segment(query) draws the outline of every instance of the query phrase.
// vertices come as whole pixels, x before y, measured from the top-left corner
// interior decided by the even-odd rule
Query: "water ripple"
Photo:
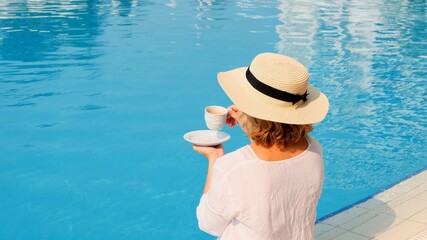
[[[88,105],[81,106],[77,108],[78,110],[87,111],[99,110],[107,108],[106,106],[92,104],[88,104]]]
[[[304,63],[310,71],[310,81],[327,95],[330,101],[330,113],[312,134],[323,144],[325,163],[325,186],[318,212],[320,217],[377,192],[426,166],[427,122],[426,93],[427,45],[426,1],[418,0],[399,1],[301,0],[297,1],[275,0],[260,1],[250,0],[227,1],[201,0],[194,1],[82,0],[0,0],[0,121],[1,125],[0,184],[3,188],[0,203],[5,224],[0,224],[0,236],[5,239],[41,239],[120,239],[126,234],[130,240],[143,236],[148,239],[205,239],[194,227],[194,207],[200,196],[203,162],[196,160],[181,139],[182,130],[205,126],[199,110],[211,103],[230,104],[215,79],[217,72],[247,65],[257,53],[267,51],[290,55]],[[228,144],[236,146],[246,142],[240,132]],[[25,219],[33,220],[23,232],[20,227]],[[174,152],[177,161],[170,161],[170,152]],[[84,231],[80,226],[90,226],[92,231]],[[173,211],[159,210],[165,206]]]
[[[37,125],[37,127],[42,128],[47,128],[52,127],[58,124],[59,123],[51,123],[47,124],[48,123],[44,124]]]
[[[25,107],[32,106],[32,107],[37,105],[37,104],[33,102],[28,102],[29,101],[25,102],[20,102],[13,104],[5,105],[8,107]]]

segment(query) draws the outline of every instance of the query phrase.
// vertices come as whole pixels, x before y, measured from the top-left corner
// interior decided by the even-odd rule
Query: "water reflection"
[[[2,1],[0,8],[0,28],[2,32],[2,39],[0,47],[0,55],[3,60],[16,61],[36,61],[56,59],[56,54],[62,55],[56,52],[61,47],[92,48],[100,45],[95,39],[103,32],[100,26],[104,18],[102,8],[99,7],[100,1],[84,1],[80,0],[60,1],[34,1]],[[83,57],[88,59],[98,56],[90,51],[81,51],[73,49],[80,53],[77,57]],[[60,59],[67,56],[59,56]]]
[[[15,195],[0,202],[4,206],[17,206],[4,214],[1,232],[10,229],[11,238],[21,230],[20,220],[34,217],[35,224],[29,224],[28,239],[33,239],[41,230],[66,229],[72,224],[75,230],[52,233],[51,238],[119,238],[127,235],[132,240],[144,235],[149,239],[207,239],[197,229],[193,205],[198,201],[203,161],[197,161],[182,139],[182,130],[195,128],[200,122],[198,109],[209,103],[229,103],[215,80],[216,72],[248,64],[255,54],[264,51],[275,51],[296,57],[309,67],[313,84],[323,90],[330,97],[331,109],[326,121],[314,132],[324,145],[327,176],[324,199],[330,204],[320,204],[319,217],[376,191],[425,164],[426,123],[425,92],[426,46],[425,1],[384,1],[363,3],[355,0],[302,1],[208,0],[188,1],[166,0],[162,2],[130,0],[0,1],[0,65],[1,155],[9,158],[0,160],[2,180],[13,185],[9,192]],[[55,191],[62,201],[54,201],[44,195]],[[241,145],[239,131],[228,144]],[[38,213],[21,210],[28,205],[38,208]],[[22,185],[32,183],[41,186],[30,191]],[[70,200],[69,211],[63,211],[63,199]],[[82,225],[101,227],[88,232]],[[56,217],[67,220],[62,223],[54,222]],[[170,152],[178,159],[170,160]],[[184,179],[172,183],[169,179]]]
[[[275,45],[278,52],[295,56],[309,67],[313,84],[321,88],[330,98],[331,110],[324,124],[315,132],[323,138],[329,156],[335,155],[340,157],[327,159],[327,167],[333,165],[334,172],[327,172],[327,178],[334,182],[326,181],[325,188],[344,189],[348,191],[356,190],[369,192],[370,187],[387,185],[388,179],[383,176],[391,174],[403,177],[401,169],[405,164],[403,159],[408,159],[408,154],[422,166],[426,164],[420,152],[413,151],[413,147],[426,142],[426,137],[419,132],[426,132],[425,82],[421,69],[426,69],[427,44],[422,39],[427,37],[425,18],[426,12],[424,1],[407,1],[395,2],[386,1],[366,2],[337,0],[325,2],[299,1],[281,1],[279,7],[281,11],[279,18],[282,23],[275,28],[280,41]]]
[[[147,1],[127,0],[112,0],[111,3],[111,14],[114,15],[118,15],[122,17],[134,17],[143,13],[144,13],[145,15],[146,11],[141,11],[141,9],[137,9],[140,6],[148,7],[153,6],[156,4],[152,1]]]
[[[0,69],[2,89],[4,89],[3,94],[9,101],[3,101],[2,106],[17,108],[26,107],[35,107],[42,98],[57,99],[64,96],[66,89],[59,89],[54,92],[44,91],[32,92],[23,87],[16,88],[13,84],[28,85],[34,86],[41,82],[60,80],[62,85],[74,78],[81,79],[88,79],[96,76],[98,68],[92,60],[99,58],[103,54],[100,50],[101,43],[98,39],[103,33],[102,25],[105,20],[106,5],[100,0],[86,1],[82,0],[52,1],[20,0],[22,1],[0,1],[0,58],[2,62]],[[73,77],[64,77],[64,73],[75,67],[72,71]],[[10,89],[15,89],[14,94],[10,94]]]
[[[314,54],[314,50],[313,46],[314,36],[318,30],[318,26],[319,22],[316,18],[315,9],[310,0],[298,1],[286,1],[282,0],[278,8],[281,11],[278,16],[279,19],[282,24],[276,26],[276,31],[280,40],[276,44],[276,48],[279,53],[295,57],[309,68],[312,64],[312,58]]]
[[[222,10],[235,7],[227,1],[223,1],[197,0],[197,4],[196,9],[198,11],[196,15],[196,19],[198,20],[195,24],[195,28],[198,30],[217,28],[221,28],[225,25],[224,20],[231,20],[233,17],[227,14]]]

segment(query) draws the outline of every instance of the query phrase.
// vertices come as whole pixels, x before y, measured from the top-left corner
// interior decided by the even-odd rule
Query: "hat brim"
[[[329,108],[329,103],[327,97],[322,93],[312,86],[308,85],[307,90],[308,94],[307,101],[292,105],[292,103],[285,102],[270,97],[253,88],[245,77],[247,67],[242,67],[230,71],[218,73],[218,80],[221,87],[236,106],[244,112],[253,117],[266,120],[290,124],[313,124],[322,121],[325,117]]]

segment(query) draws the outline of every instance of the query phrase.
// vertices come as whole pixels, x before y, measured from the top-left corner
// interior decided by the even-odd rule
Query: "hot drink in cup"
[[[205,120],[207,127],[211,130],[221,130],[224,126],[226,122],[228,110],[225,108],[221,106],[209,106],[205,108]]]

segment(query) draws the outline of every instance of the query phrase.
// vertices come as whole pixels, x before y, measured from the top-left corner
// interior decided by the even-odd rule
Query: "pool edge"
[[[333,212],[322,217],[318,219],[316,219],[316,224],[325,221],[325,220],[334,216],[351,208],[355,206],[365,202],[371,199],[377,195],[388,190],[401,183],[423,172],[427,170],[427,165],[419,170],[409,175],[404,177],[401,179],[389,185],[377,192],[351,204],[347,206]]]

